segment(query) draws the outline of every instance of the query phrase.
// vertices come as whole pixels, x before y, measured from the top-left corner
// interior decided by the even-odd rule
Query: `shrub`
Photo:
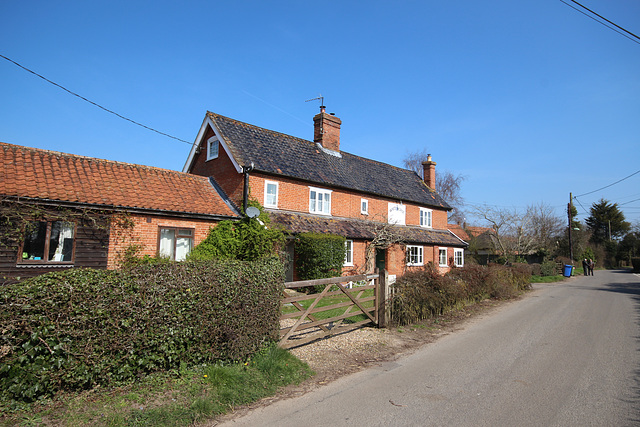
[[[526,264],[518,263],[511,267],[494,264],[490,266],[469,265],[462,268],[455,268],[442,277],[430,263],[422,270],[410,272],[399,278],[393,286],[394,290],[391,303],[392,321],[397,324],[401,325],[419,321],[445,312],[463,304],[488,298],[511,298],[523,290],[529,288],[532,268]]]
[[[536,275],[543,276],[553,276],[558,274],[558,267],[556,262],[554,261],[544,261],[540,266],[540,272]]]
[[[269,215],[262,211],[258,218],[245,218],[239,221],[222,221],[209,230],[208,236],[189,253],[187,260],[234,259],[250,261],[275,255],[283,245],[285,239],[282,231],[271,226]],[[255,202],[251,204],[260,208]]]
[[[295,251],[297,258],[296,264],[298,273],[301,280],[307,280],[336,277],[341,275],[345,257],[345,237],[330,234],[308,233],[301,233],[296,236],[295,245]]]
[[[178,370],[182,364],[189,365],[224,360],[237,360],[245,358],[260,348],[264,342],[277,339],[280,302],[284,279],[282,264],[276,257],[250,263],[237,261],[216,261],[143,265],[124,271],[77,269],[47,274],[0,289],[0,397],[4,401],[31,401],[54,394],[59,390],[79,390],[122,381],[126,382],[153,371]]]
[[[633,267],[633,272],[640,272],[640,258],[638,257],[634,257],[636,258],[631,258],[631,260]]]

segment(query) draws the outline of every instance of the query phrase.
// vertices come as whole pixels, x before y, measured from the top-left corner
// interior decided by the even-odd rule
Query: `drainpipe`
[[[242,171],[244,175],[244,179],[243,202],[243,214],[247,215],[246,214],[247,207],[248,203],[249,183],[249,172],[251,172],[254,168],[254,164],[252,161],[251,164],[247,166],[246,165],[242,167]]]

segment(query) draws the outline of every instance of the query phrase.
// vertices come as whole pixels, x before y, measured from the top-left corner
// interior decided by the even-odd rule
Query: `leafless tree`
[[[546,249],[550,251],[555,245],[557,241],[561,238],[566,228],[565,221],[556,215],[552,207],[541,203],[531,205],[527,208],[528,214],[531,218],[530,227],[537,249]]]
[[[543,249],[551,250],[563,230],[562,220],[553,214],[553,209],[541,203],[528,206],[525,211],[521,212],[514,208],[510,209],[486,206],[479,206],[474,209],[474,214],[483,219],[492,227],[495,233],[496,251],[501,254],[511,259],[518,255],[525,255]]]
[[[464,222],[464,211],[463,213],[464,200],[461,194],[461,187],[465,177],[461,175],[455,175],[451,172],[446,170],[436,170],[436,191],[453,209],[449,214],[448,220],[460,224]],[[424,170],[421,162],[427,161],[428,154],[425,148],[423,150],[408,153],[402,162],[406,168],[415,172],[422,178]]]
[[[369,221],[365,221],[365,227],[373,234],[373,238],[368,242],[365,253],[365,273],[369,273],[373,272],[375,268],[376,250],[379,249],[386,249],[395,244],[402,243],[404,239],[404,237],[401,232],[401,227],[388,223],[385,218],[376,216],[376,217]]]

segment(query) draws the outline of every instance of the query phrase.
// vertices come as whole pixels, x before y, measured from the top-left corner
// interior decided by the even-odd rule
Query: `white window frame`
[[[330,190],[312,187],[309,187],[309,212],[315,214],[331,216],[331,195],[332,191]],[[318,196],[322,196],[319,200]],[[315,193],[315,199],[313,197]]]
[[[368,209],[368,200],[366,199],[361,199],[361,214],[366,215],[368,215],[369,214]]]
[[[433,224],[433,211],[430,209],[420,207],[420,226],[423,227],[428,228],[432,228]]]
[[[440,267],[448,267],[448,259],[447,248],[440,247],[439,250],[438,256],[439,264]],[[444,251],[444,264],[442,261],[442,254]]]
[[[354,265],[353,260],[353,240],[346,240],[345,243],[345,260],[343,265],[346,266],[352,266]]]
[[[424,247],[416,245],[406,245],[407,262],[407,266],[420,266],[424,265]]]
[[[278,208],[279,183],[275,181],[270,181],[266,180],[265,182],[264,193],[264,205],[265,207],[274,208]],[[269,197],[268,189],[270,185],[274,185],[275,187],[275,199],[274,203],[269,203],[268,195]]]
[[[406,225],[406,206],[400,203],[396,203],[388,202],[388,223],[396,225]]]
[[[464,267],[464,249],[454,248],[454,265],[457,267]],[[461,262],[458,262],[458,256],[459,257],[459,261]]]
[[[206,148],[207,146],[207,161],[212,160],[218,158],[220,146],[219,140],[218,140],[217,136],[211,136],[207,141]]]

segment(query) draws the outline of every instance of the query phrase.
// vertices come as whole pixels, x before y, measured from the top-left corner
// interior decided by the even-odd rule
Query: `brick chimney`
[[[436,162],[433,162],[430,154],[428,154],[426,161],[422,162],[423,168],[423,178],[426,185],[431,189],[435,190],[436,180],[436,175],[435,170]]]
[[[341,120],[332,114],[326,114],[324,105],[319,108],[321,112],[314,117],[314,142],[321,144],[326,149],[338,152],[340,151],[340,134]]]

